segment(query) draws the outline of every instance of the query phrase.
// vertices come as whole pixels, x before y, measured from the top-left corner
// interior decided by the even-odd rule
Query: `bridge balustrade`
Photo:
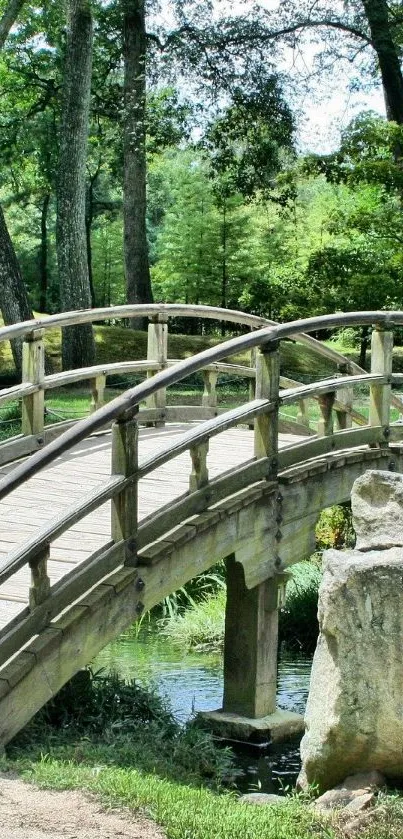
[[[0,588],[26,566],[32,573],[28,604],[0,630],[0,699],[12,689],[17,669],[26,666],[27,652],[52,627],[62,627],[60,614],[82,602],[95,614],[106,593],[105,578],[118,599],[130,585],[134,593],[114,621],[84,646],[85,650],[60,674],[59,685],[134,618],[221,557],[228,557],[229,590],[232,597],[227,616],[224,707],[257,717],[272,713],[275,707],[275,672],[277,587],[293,557],[300,534],[298,520],[306,517],[310,530],[321,505],[328,506],[329,496],[317,483],[315,497],[309,497],[304,511],[300,498],[292,509],[294,495],[284,498],[282,483],[298,469],[303,477],[312,464],[315,471],[338,453],[351,452],[360,465],[372,451],[382,464],[393,464],[394,446],[403,439],[403,425],[391,422],[391,404],[403,410],[399,396],[391,390],[403,385],[403,375],[392,373],[393,326],[403,324],[403,312],[373,312],[326,316],[285,324],[262,325],[262,320],[226,311],[227,320],[249,326],[253,330],[179,362],[167,359],[167,316],[183,315],[183,307],[119,307],[113,311],[116,317],[150,315],[148,358],[143,362],[100,366],[44,376],[43,331],[54,326],[111,318],[111,310],[65,314],[0,330],[0,340],[24,337],[22,384],[0,393],[0,402],[19,396],[23,402],[23,436],[11,443],[13,456],[34,452],[0,479],[0,502],[24,483],[87,437],[112,424],[112,473],[109,480],[42,526],[30,538],[10,552],[0,568]],[[52,586],[48,575],[49,549],[53,541],[110,499],[112,506],[110,540]],[[201,404],[195,412],[184,408],[182,418],[193,423],[161,450],[142,460],[138,453],[139,424],[168,422],[179,417],[166,405],[166,389],[199,371],[206,382]],[[84,379],[92,380],[93,412],[43,445],[44,390]],[[139,491],[145,478],[183,453],[189,452],[189,490],[141,520],[138,513]],[[308,345],[345,368],[326,380],[304,385],[280,376],[280,341],[289,339]],[[370,374],[311,337],[308,332],[361,324],[373,324]],[[231,470],[209,478],[209,442],[225,430],[254,423],[254,457]],[[216,377],[230,369],[253,382],[253,392],[244,404],[219,413],[217,406]],[[143,371],[147,378],[106,404],[102,404],[106,375],[118,371]],[[246,647],[255,669],[245,688],[244,672],[234,656],[241,623],[248,626]],[[295,404],[299,410],[294,423],[298,441],[279,447],[279,430],[284,422],[281,410]],[[354,409],[354,387],[369,387],[369,418]],[[228,365],[227,358],[240,352],[251,352],[255,357],[255,369]],[[265,613],[270,614],[264,641],[272,651],[269,664],[261,652],[261,628]],[[310,424],[308,402],[315,399],[320,416],[316,433]],[[249,525],[256,518],[255,537],[245,538],[240,531]],[[219,556],[209,554],[207,536],[216,549],[227,550]],[[195,538],[207,548],[198,556],[191,541]],[[10,723],[0,739],[11,736],[15,729]],[[243,567],[243,585],[239,585],[239,562]],[[223,319],[223,310],[214,310],[214,318]],[[36,705],[45,700],[39,690]]]

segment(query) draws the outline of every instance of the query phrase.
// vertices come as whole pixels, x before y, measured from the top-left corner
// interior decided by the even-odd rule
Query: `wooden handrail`
[[[256,329],[263,328],[267,326],[276,325],[275,321],[240,311],[206,306],[192,306],[184,304],[161,304],[133,305],[109,307],[60,313],[49,317],[26,321],[0,328],[0,342],[6,340],[12,340],[42,329],[60,328],[64,326],[95,322],[116,318],[123,319],[145,317],[154,318],[164,314],[167,318],[176,317],[204,318],[234,323]],[[365,372],[360,366],[332,348],[324,345],[310,335],[297,332],[293,337],[300,342],[310,347],[321,356],[327,358],[337,364],[347,364],[349,369],[353,373]],[[339,324],[343,326],[349,325],[343,320]]]
[[[127,413],[133,412],[139,403],[159,390],[167,387],[198,371],[231,355],[260,346],[264,346],[282,339],[294,337],[302,332],[317,331],[322,329],[361,324],[380,324],[386,327],[403,324],[403,312],[372,311],[320,316],[269,327],[231,339],[215,347],[209,348],[196,355],[182,361],[173,367],[164,369],[148,380],[130,389],[99,409],[90,416],[81,420],[44,448],[32,455],[28,461],[20,464],[0,481],[0,498],[2,498],[22,481],[26,480],[76,444],[118,417]]]

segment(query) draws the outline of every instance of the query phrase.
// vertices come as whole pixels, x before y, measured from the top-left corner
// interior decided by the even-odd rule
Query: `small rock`
[[[365,790],[380,789],[386,785],[385,777],[378,770],[373,770],[373,771],[354,774],[347,777],[340,786],[348,790]]]
[[[326,792],[315,801],[313,806],[319,810],[324,810],[343,809],[354,800],[355,793],[342,788],[335,788]]]
[[[344,807],[345,811],[351,814],[356,814],[365,810],[366,810],[374,803],[375,795],[373,792],[368,792],[363,794],[355,796],[351,802]]]
[[[283,805],[288,803],[288,799],[286,797],[273,794],[259,793],[250,793],[242,795],[239,799],[239,803],[243,803],[257,805]]]
[[[374,802],[375,794],[367,788],[348,788],[343,784],[331,790],[329,790],[317,799],[314,803],[314,807],[319,810],[324,810],[343,809],[354,814],[368,808]]]

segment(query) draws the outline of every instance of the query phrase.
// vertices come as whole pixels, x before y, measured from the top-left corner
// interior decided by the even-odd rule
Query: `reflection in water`
[[[93,670],[114,670],[126,679],[135,679],[144,684],[152,684],[166,697],[177,719],[184,723],[194,712],[221,708],[223,687],[222,656],[218,653],[183,653],[165,638],[161,638],[154,632],[141,635],[139,639],[124,637],[107,646],[97,657],[93,663]],[[258,788],[264,791],[281,791],[282,786],[294,783],[299,769],[299,743],[294,741],[285,745],[271,746],[264,752],[239,753],[238,760],[240,767],[245,774],[239,786],[243,789]],[[277,701],[280,708],[303,713],[308,693],[311,664],[309,659],[287,658],[283,657],[279,664]]]

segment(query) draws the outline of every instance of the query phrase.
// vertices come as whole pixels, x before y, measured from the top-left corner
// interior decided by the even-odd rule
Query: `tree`
[[[64,72],[62,117],[60,132],[58,181],[57,186],[57,218],[56,233],[61,305],[63,310],[90,308],[91,302],[86,245],[85,209],[86,187],[86,157],[90,102],[92,55],[92,18],[89,0],[70,0]],[[62,349],[62,360],[64,369],[91,365],[94,361],[95,351],[92,328],[90,324],[68,327],[63,330]]]
[[[146,102],[146,41],[144,0],[123,0],[123,41],[124,63],[124,246],[127,299],[128,303],[145,303],[153,301],[150,275],[146,226],[146,124],[145,120]]]
[[[246,17],[229,19],[221,30],[221,49],[233,49],[242,45],[244,49],[261,47],[276,50],[285,45],[297,51],[303,49],[306,36],[313,37],[324,46],[319,58],[322,71],[330,68],[333,75],[335,60],[345,59],[351,64],[358,62],[367,63],[367,68],[373,75],[374,61],[382,80],[388,119],[403,124],[403,77],[400,62],[400,53],[403,29],[403,14],[400,6],[383,0],[348,0],[332,5],[325,0],[283,0],[274,11],[256,5],[253,10],[253,19]]]
[[[0,293],[1,309],[6,326],[17,321],[31,319],[33,315],[31,309],[15,251],[7,227],[2,208],[0,206]],[[16,19],[23,4],[23,0],[11,0],[6,6],[0,19],[0,49],[2,49],[8,36],[10,30]],[[22,355],[21,341],[13,341],[12,348],[14,360],[17,370],[21,371]]]

